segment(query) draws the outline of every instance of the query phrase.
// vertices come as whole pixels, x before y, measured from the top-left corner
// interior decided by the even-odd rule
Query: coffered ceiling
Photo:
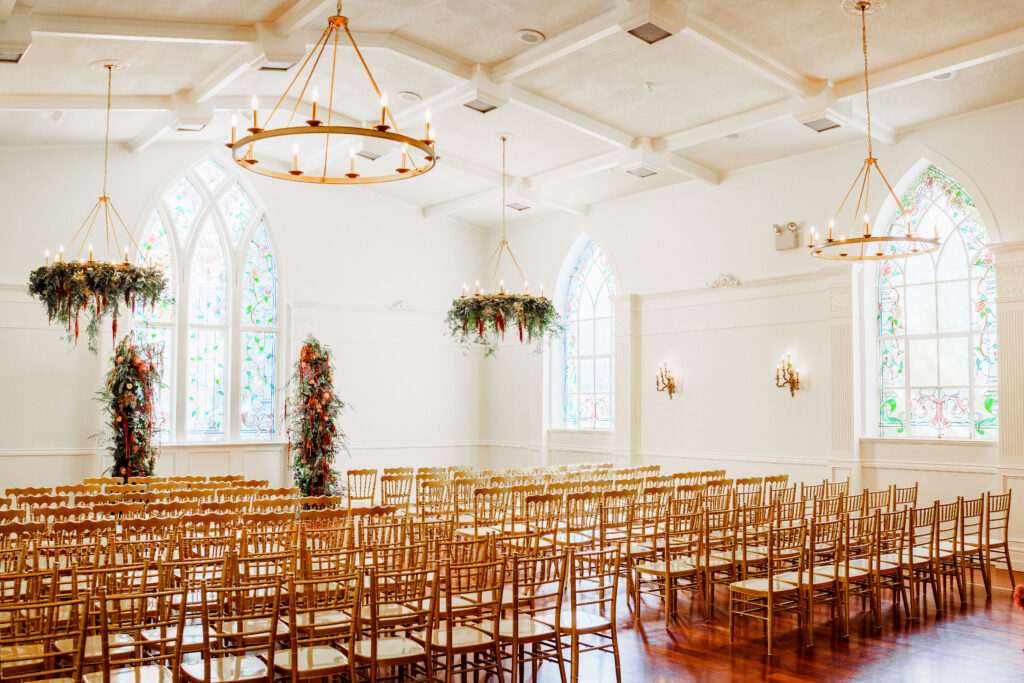
[[[842,11],[838,0],[415,0],[346,0],[343,9],[368,62],[403,126],[420,127],[424,110],[430,107],[438,134],[439,169],[423,177],[366,189],[417,207],[428,218],[445,215],[488,228],[499,221],[500,135],[510,135],[510,198],[531,208],[513,214],[513,220],[553,210],[585,214],[594,203],[674,182],[715,184],[735,169],[855,140],[864,129],[859,21]],[[245,112],[253,93],[269,106],[295,73],[259,69],[282,50],[301,55],[317,38],[336,2],[317,0],[178,0],[169,4],[134,0],[0,0],[0,46],[28,45],[19,64],[0,64],[0,145],[91,144],[101,142],[105,79],[89,65],[104,58],[130,64],[115,76],[113,139],[135,152],[159,140],[224,141],[231,112]],[[880,154],[904,132],[941,118],[1024,98],[1024,1],[888,0],[888,9],[868,18],[872,74],[873,127]],[[341,53],[334,85],[337,114],[356,120],[373,118],[377,106],[352,51]],[[802,123],[822,116],[840,125],[820,134]],[[540,31],[546,39],[530,45],[516,37],[519,28]],[[479,97],[497,106],[485,114],[462,105]],[[200,132],[178,131],[185,119],[207,124]],[[651,44],[628,32],[652,32],[665,37]],[[419,97],[399,98],[401,90]]]

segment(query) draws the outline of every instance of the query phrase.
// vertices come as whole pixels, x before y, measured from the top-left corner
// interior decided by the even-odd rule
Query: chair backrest
[[[272,683],[274,679],[274,660],[280,612],[281,585],[279,581],[268,581],[261,584],[250,584],[242,586],[213,586],[203,583],[199,588],[201,594],[200,609],[202,629],[204,680],[212,681],[211,672],[217,658],[229,656],[236,657],[261,652],[266,663],[266,682]]]
[[[524,502],[525,506],[524,518],[527,530],[542,534],[553,534],[557,528],[561,515],[563,500],[561,496],[551,493],[527,496]]]
[[[410,501],[414,479],[413,474],[386,474],[380,478],[381,486],[381,500],[383,505],[388,506],[395,506],[404,509],[408,508]]]
[[[0,602],[0,675],[3,681],[29,681],[41,678],[52,680],[66,679],[76,681],[81,681],[90,597],[83,595],[77,599],[36,601],[26,598],[16,602]]]
[[[355,611],[355,631],[370,643],[361,653],[371,670],[380,662],[378,647],[389,638],[405,638],[408,632],[419,632],[424,643],[423,664],[429,663],[438,588],[438,572],[433,570],[404,570],[396,572],[379,572],[371,568],[362,583],[358,604],[363,607]]]
[[[937,500],[934,503],[925,507],[915,508],[910,508],[907,540],[908,544],[907,553],[911,556],[932,557],[935,551],[936,536],[939,504]]]
[[[890,487],[892,488],[890,509],[898,509],[903,506],[915,507],[917,504],[918,488],[918,484],[916,481],[912,486],[904,487],[899,487],[894,484]]]
[[[990,493],[985,493],[986,503],[985,526],[985,544],[999,543],[1008,540],[1008,529],[1012,490],[1004,494],[994,495]]]
[[[827,521],[814,518],[810,519],[810,526],[808,536],[807,556],[808,562],[807,567],[808,571],[812,571],[816,568],[832,567],[831,576],[838,576],[838,570],[839,560],[843,552],[846,518],[841,518]]]
[[[864,515],[877,509],[885,511],[892,509],[892,487],[879,491],[870,491],[865,489],[865,502]]]
[[[355,469],[346,471],[347,491],[347,496],[349,507],[352,507],[354,503],[368,503],[372,504],[375,496],[377,476],[378,472],[376,469]]]
[[[825,487],[824,493],[825,497],[834,497],[849,494],[850,480],[848,477],[846,480],[838,482],[830,482],[826,480],[824,483]]]
[[[352,614],[357,610],[362,573],[337,571],[328,577],[296,580],[293,576],[288,579],[287,601],[290,657],[291,662],[300,662],[299,648],[331,647],[336,643],[341,642],[347,651],[351,652],[355,633]],[[297,673],[293,667],[293,675]]]
[[[962,553],[969,548],[980,548],[983,538],[985,510],[985,499],[983,495],[976,498],[966,499],[962,496],[957,499],[961,507],[960,516],[960,525],[957,549]]]
[[[806,541],[806,528],[804,524],[793,526],[769,526],[767,542],[767,560],[766,567],[768,592],[770,596],[777,588],[775,576],[782,573],[796,572],[797,581],[794,583],[801,584],[807,564]],[[768,604],[772,604],[773,600],[769,599]]]
[[[182,643],[187,610],[178,608],[187,601],[187,587],[156,592],[145,585],[134,591],[117,594],[101,589],[99,594],[100,612],[99,616],[103,682],[110,683],[112,670],[133,669],[150,666],[165,666],[172,672],[178,671],[182,653]]]
[[[569,551],[569,564],[566,580],[568,585],[570,626],[573,632],[578,631],[578,616],[583,613],[590,613],[606,615],[616,615],[616,610],[619,574],[618,570],[621,559],[620,547],[616,547],[582,551]]]
[[[445,564],[441,571],[443,579],[439,587],[445,597],[442,609],[439,601],[434,601],[433,628],[445,631],[445,636],[442,640],[447,656],[454,657],[457,646],[456,629],[471,629],[489,635],[494,642],[498,641],[502,609],[502,596],[505,583],[505,562],[498,560],[484,563],[457,565]]]

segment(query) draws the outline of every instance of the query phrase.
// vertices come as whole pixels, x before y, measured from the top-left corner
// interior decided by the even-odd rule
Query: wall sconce
[[[676,384],[666,359],[661,365],[656,376],[656,388],[658,392],[667,391],[671,400],[676,390]]]
[[[788,387],[791,393],[791,396],[795,396],[795,391],[800,388],[799,373],[798,369],[794,370],[789,353],[785,358],[781,360],[777,366],[776,373],[776,386],[780,388],[784,388]]]

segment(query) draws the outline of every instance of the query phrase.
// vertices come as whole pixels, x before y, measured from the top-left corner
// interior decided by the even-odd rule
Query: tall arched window
[[[585,244],[576,262],[568,282],[564,314],[565,328],[563,352],[564,364],[562,394],[562,426],[571,429],[611,429],[614,424],[614,372],[613,297],[616,293],[616,286],[607,260],[596,243],[591,240]]]
[[[265,213],[242,186],[234,170],[211,156],[192,166],[163,193],[146,226],[138,260],[163,268],[170,283],[166,300],[152,310],[139,310],[134,314],[137,338],[163,345],[163,382],[158,397],[161,436],[178,441],[215,441],[236,439],[272,439],[276,432],[277,351],[281,333],[278,316],[278,276]]]
[[[881,436],[892,437],[996,439],[998,422],[996,313],[994,308],[995,280],[992,253],[986,248],[987,234],[975,205],[962,186],[936,166],[929,166],[912,184],[901,201],[914,230],[925,236],[938,235],[942,247],[931,254],[881,262],[878,269],[877,296],[879,392],[879,428]],[[906,227],[896,211],[889,234],[904,234]]]

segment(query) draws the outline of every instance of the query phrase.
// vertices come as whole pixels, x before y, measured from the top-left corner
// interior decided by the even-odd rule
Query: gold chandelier
[[[847,261],[860,261],[894,259],[932,252],[940,246],[937,235],[928,239],[916,233],[907,217],[900,200],[895,194],[873,154],[868,74],[868,62],[866,14],[883,11],[887,0],[842,0],[842,8],[849,13],[860,15],[862,27],[862,47],[864,59],[865,106],[866,112],[868,153],[854,181],[829,224],[827,236],[821,241],[812,227],[809,247],[813,256],[824,259]],[[906,226],[906,233],[902,235],[872,235],[867,208],[873,171],[880,177],[889,196],[895,203]],[[852,214],[850,238],[844,233],[835,238],[836,224],[859,183],[856,205]],[[863,216],[863,231],[857,225]]]
[[[257,97],[252,100],[252,126],[247,129],[249,136],[237,139],[237,117],[232,117],[231,142],[227,144],[240,167],[264,176],[300,182],[328,184],[362,184],[394,181],[422,175],[433,168],[437,159],[428,110],[425,117],[423,138],[419,139],[401,133],[387,102],[387,94],[381,91],[349,29],[349,19],[341,14],[341,4],[339,0],[336,15],[329,17],[327,26],[266,119],[260,122]],[[371,126],[346,126],[333,124],[334,84],[339,42],[342,32],[353,48],[380,103],[379,123]],[[401,162],[392,172],[373,174],[359,171],[356,161],[356,145],[375,142],[388,146],[387,156],[401,154]],[[330,59],[330,79],[325,121],[318,118],[318,89],[309,85],[326,52]],[[298,109],[308,91],[313,115],[301,125],[294,125]],[[287,98],[305,72],[305,76],[288,112]],[[300,148],[304,159],[311,159],[315,170],[300,169]],[[274,121],[279,112],[288,118],[275,128]],[[291,142],[291,167],[279,160],[289,158],[287,146]],[[337,153],[348,146],[347,158]],[[257,155],[257,142],[261,150],[270,154]],[[424,162],[416,163],[421,154]]]

